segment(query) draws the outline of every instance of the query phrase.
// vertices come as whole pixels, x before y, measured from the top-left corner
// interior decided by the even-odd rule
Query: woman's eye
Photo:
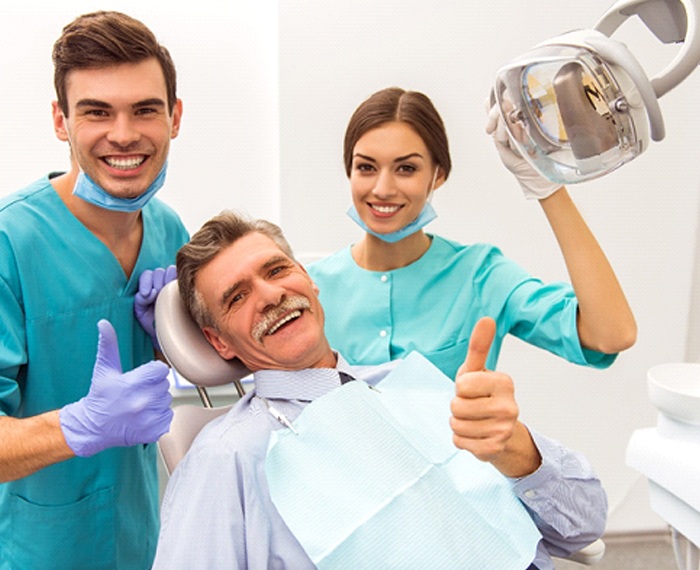
[[[410,164],[404,164],[399,166],[399,171],[401,172],[408,173],[412,173],[416,171],[417,170],[415,166]]]

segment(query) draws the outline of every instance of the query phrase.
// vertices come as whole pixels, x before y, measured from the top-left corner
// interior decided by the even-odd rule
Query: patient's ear
[[[227,360],[230,360],[236,357],[236,355],[233,349],[230,345],[213,327],[204,326],[202,331],[207,341],[211,344],[221,357]]]

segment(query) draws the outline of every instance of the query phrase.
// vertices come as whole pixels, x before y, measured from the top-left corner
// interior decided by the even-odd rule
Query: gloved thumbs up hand
[[[61,428],[67,443],[76,455],[86,457],[110,447],[125,446],[155,442],[168,431],[173,415],[170,405],[172,398],[169,392],[168,366],[161,361],[151,361],[126,373],[122,372],[116,332],[109,321],[102,320],[98,323],[99,337],[97,354],[90,389],[86,397],[62,408],[59,413]]]

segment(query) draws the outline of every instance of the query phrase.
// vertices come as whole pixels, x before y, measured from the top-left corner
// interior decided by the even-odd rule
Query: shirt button
[[[383,338],[387,336],[387,331],[385,330],[381,330],[379,334],[381,338],[382,337]]]
[[[535,498],[537,494],[536,491],[532,490],[529,490],[524,493],[524,495],[525,497],[530,499]]]
[[[381,277],[381,281],[384,282],[386,282],[388,280],[388,276],[386,275],[382,275]]]

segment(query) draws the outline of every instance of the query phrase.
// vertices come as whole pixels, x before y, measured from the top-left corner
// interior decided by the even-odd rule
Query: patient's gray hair
[[[224,249],[246,235],[255,232],[263,234],[273,240],[287,256],[296,261],[293,252],[280,227],[266,220],[251,218],[243,214],[228,210],[224,210],[218,215],[206,222],[178,252],[176,258],[179,292],[187,310],[197,324],[201,327],[209,326],[216,329],[216,324],[201,295],[194,285],[198,272],[211,261]]]

